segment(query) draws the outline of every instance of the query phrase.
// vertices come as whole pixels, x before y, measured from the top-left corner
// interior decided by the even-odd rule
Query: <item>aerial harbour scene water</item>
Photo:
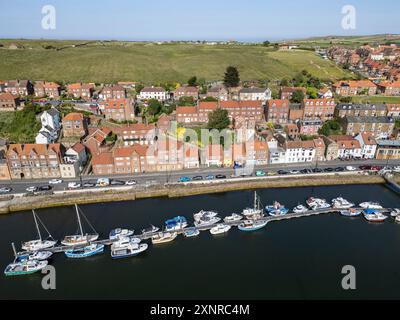
[[[38,210],[34,214],[26,212],[0,217],[2,252],[0,262],[5,268],[14,258],[11,243],[15,244],[17,252],[30,239],[38,239],[36,221],[43,241],[48,235],[63,242],[48,248],[52,255],[47,259],[57,272],[57,290],[47,292],[41,288],[41,272],[23,276],[5,276],[1,278],[0,295],[4,298],[86,298],[181,299],[185,298],[246,299],[302,299],[323,298],[358,299],[363,298],[392,299],[399,298],[400,277],[398,271],[400,264],[397,242],[400,236],[398,195],[386,187],[379,185],[344,186],[280,189],[269,189],[172,199],[164,198]],[[358,290],[348,293],[341,287],[342,269],[346,265],[354,265],[358,271]],[[82,241],[82,237],[90,237],[91,245],[70,245],[68,241]],[[243,280],[231,281],[240,274],[246,275]]]

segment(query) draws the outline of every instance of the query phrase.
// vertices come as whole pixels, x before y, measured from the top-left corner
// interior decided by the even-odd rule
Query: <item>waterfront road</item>
[[[53,190],[58,191],[66,190],[69,182],[84,183],[88,182],[95,183],[100,178],[110,178],[122,181],[135,180],[137,185],[144,186],[158,185],[168,183],[175,183],[179,181],[180,177],[185,177],[192,178],[198,176],[206,177],[210,175],[214,176],[221,175],[225,175],[228,179],[236,172],[231,168],[221,168],[211,167],[207,168],[192,169],[180,171],[170,172],[145,173],[129,175],[123,175],[101,176],[88,175],[72,179],[65,179],[61,184],[53,185]],[[353,166],[358,168],[361,166],[400,166],[400,160],[383,161],[381,160],[345,161],[336,160],[330,162],[285,164],[261,166],[255,167],[253,174],[257,170],[262,170],[273,175],[278,175],[277,171],[282,170],[290,171],[294,170],[313,169],[317,167],[321,169]],[[48,185],[48,179],[34,180],[22,179],[24,180],[0,181],[0,187],[8,187],[12,188],[11,193],[26,193],[26,188],[33,186],[38,187]]]

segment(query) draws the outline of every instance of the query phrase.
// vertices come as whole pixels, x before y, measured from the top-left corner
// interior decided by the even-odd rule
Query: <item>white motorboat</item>
[[[361,203],[359,206],[364,209],[376,209],[380,210],[384,208],[378,203],[376,202],[364,202],[365,203]]]
[[[363,211],[352,208],[349,208],[351,209],[345,210],[340,211],[340,213],[342,216],[349,217],[356,217],[361,215]]]
[[[400,215],[398,215],[395,219],[396,222],[399,223],[400,223]]]
[[[311,209],[315,211],[329,208],[332,206],[324,199],[316,198],[312,197],[307,200],[307,204]]]
[[[220,222],[221,220],[221,218],[220,218],[216,216],[212,217],[204,217],[199,220],[195,221],[194,224],[196,228],[200,228],[207,227],[214,225]]]
[[[34,273],[39,271],[46,267],[48,265],[48,261],[46,260],[42,261],[34,260],[24,260],[26,261],[12,263],[8,265],[4,271],[5,276],[10,276],[25,275]]]
[[[300,205],[296,206],[293,210],[294,213],[303,213],[308,212],[308,208],[303,205]]]
[[[80,234],[67,236],[64,239],[61,243],[66,246],[80,246],[95,241],[99,238],[99,235],[94,229],[86,218],[85,218],[88,223],[94,232],[93,234],[84,234],[80,217],[79,210],[77,205],[75,205],[76,213]]]
[[[389,217],[373,209],[365,209],[364,211],[364,215],[365,219],[371,222],[384,222]]]
[[[15,262],[20,262],[28,260],[31,261],[35,260],[40,261],[48,260],[53,254],[52,252],[48,251],[37,251],[33,252],[23,252],[17,253],[16,257]]]
[[[112,248],[115,247],[115,248],[120,247],[126,246],[130,244],[137,244],[141,243],[141,239],[137,238],[123,237],[124,238],[119,238],[117,241],[112,244]]]
[[[218,224],[217,226],[213,227],[210,231],[211,234],[213,235],[217,235],[227,233],[231,228],[231,226],[223,224]]]
[[[184,231],[184,235],[186,238],[190,238],[199,236],[200,235],[200,231],[196,228],[192,227],[194,228],[189,228]]]
[[[48,249],[54,247],[57,242],[53,238],[49,232],[46,227],[37,215],[33,209],[32,212],[37,232],[38,238],[37,240],[33,240],[25,242],[22,245],[22,249],[26,251],[31,252]],[[40,222],[42,226],[48,234],[48,238],[44,240],[41,233],[38,222]]]
[[[241,221],[243,218],[243,216],[234,213],[234,214],[231,215],[224,218],[224,222],[226,223],[233,222]]]
[[[195,221],[198,221],[204,218],[212,218],[218,216],[218,213],[211,211],[200,211],[200,212],[193,215]]]
[[[391,217],[395,217],[393,218],[400,216],[400,209],[393,209],[391,212]]]
[[[164,232],[160,232],[152,237],[152,243],[155,244],[161,244],[171,242],[177,237],[177,233]]]
[[[161,229],[160,228],[153,226],[155,225],[150,225],[150,227],[142,230],[142,234],[145,235],[152,234],[157,232]]]
[[[349,209],[354,207],[355,205],[355,204],[341,197],[334,199],[332,201],[333,208],[338,209]]]
[[[118,238],[125,237],[129,237],[133,235],[134,234],[134,230],[125,229],[119,228],[115,229],[114,229],[110,232],[109,237],[110,240],[117,240]]]
[[[148,248],[148,244],[141,244],[140,241],[138,242],[134,239],[125,238],[124,241],[120,242],[121,241],[114,243],[111,247],[111,257],[114,259],[118,259],[136,256],[141,253],[147,250]]]

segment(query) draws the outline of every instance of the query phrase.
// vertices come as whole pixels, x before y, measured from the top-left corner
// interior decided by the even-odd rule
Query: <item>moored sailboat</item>
[[[33,209],[32,212],[37,232],[38,238],[37,240],[33,240],[25,242],[22,245],[22,249],[29,252],[37,251],[47,249],[54,247],[57,242],[53,238],[49,231],[48,231],[46,227],[37,215]],[[42,226],[48,234],[48,238],[44,240],[41,233],[38,222],[40,222]]]
[[[261,205],[257,192],[254,192],[254,201],[253,208],[247,208],[243,210],[242,215],[246,217],[246,219],[252,220],[256,220],[261,218],[265,216],[264,215],[262,208],[261,210]]]
[[[238,227],[238,229],[241,231],[250,232],[259,230],[263,228],[267,225],[268,221],[256,220],[257,221],[249,220],[244,220]]]

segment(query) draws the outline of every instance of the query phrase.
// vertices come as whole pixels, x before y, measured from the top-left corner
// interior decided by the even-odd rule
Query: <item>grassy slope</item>
[[[12,41],[0,40],[4,47],[0,52],[0,79],[25,78],[36,80],[43,79],[58,81],[74,81],[111,82],[121,80],[128,80],[141,81],[148,83],[167,82],[185,82],[192,75],[211,81],[221,79],[227,65],[235,65],[240,69],[242,80],[277,80],[286,77],[292,77],[298,72],[304,69],[321,78],[334,80],[350,75],[345,71],[338,68],[331,62],[323,60],[312,52],[306,51],[293,51],[289,52],[277,51],[259,46],[222,45],[215,46],[182,44],[168,44],[158,45],[150,43],[114,42],[91,42],[84,46],[71,48],[73,42],[31,41],[16,40],[13,42],[22,45],[23,49],[12,50],[6,49]],[[41,45],[52,45],[63,50],[45,50]]]
[[[376,96],[355,96],[357,97],[352,97],[352,101],[355,103],[373,103],[377,104],[381,103],[394,104],[400,104],[400,97]]]

